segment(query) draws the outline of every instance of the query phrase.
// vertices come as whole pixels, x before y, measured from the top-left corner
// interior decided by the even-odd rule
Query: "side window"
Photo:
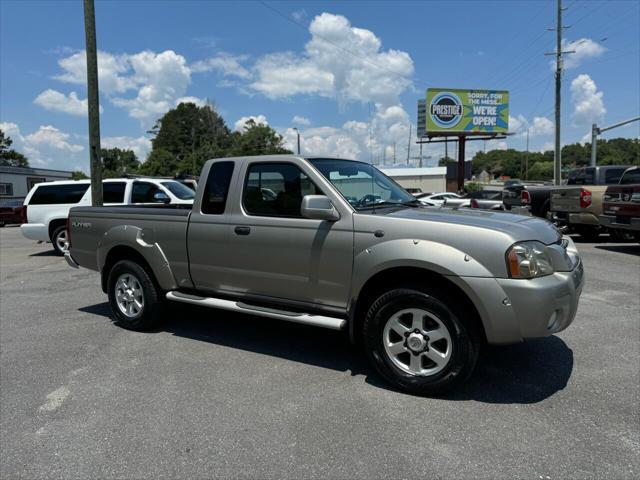
[[[124,203],[124,196],[126,183],[122,182],[103,182],[103,203]]]
[[[243,206],[247,213],[251,215],[288,217],[301,218],[300,210],[302,199],[305,195],[321,194],[322,193],[313,183],[297,166],[287,163],[257,163],[249,166],[243,192]]]
[[[79,184],[57,185],[48,185],[44,184],[37,187],[29,202],[30,205],[47,204],[73,204],[78,203],[89,187],[89,183],[77,183]]]
[[[209,214],[224,214],[229,187],[233,172],[234,166],[234,162],[229,161],[215,162],[211,167],[207,181],[203,197],[201,209],[202,213]]]
[[[621,177],[626,169],[627,168],[621,168],[617,169],[615,168],[605,170],[605,184],[615,184],[619,183]]]
[[[131,199],[132,203],[157,203],[154,199],[154,195],[159,192],[161,192],[160,188],[154,184],[147,182],[134,182],[132,188],[132,195]]]

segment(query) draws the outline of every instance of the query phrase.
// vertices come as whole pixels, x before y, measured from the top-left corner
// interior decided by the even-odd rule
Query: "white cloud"
[[[131,67],[126,54],[116,55],[102,51],[98,51],[98,68],[99,84],[100,90],[108,94],[116,92],[121,93],[136,87],[135,82],[128,76]],[[61,82],[82,85],[86,85],[87,74],[86,67],[86,52],[83,50],[61,59],[57,62],[64,72],[53,77]]]
[[[234,130],[241,132],[244,130],[246,122],[253,120],[256,124],[269,125],[267,119],[264,115],[259,115],[255,116],[244,116],[237,120],[234,125]]]
[[[584,61],[601,56],[607,49],[598,43],[588,38],[582,38],[574,41],[562,40],[562,51],[575,51],[575,53],[571,53],[564,56],[564,60],[563,66],[565,70],[576,68],[581,65]],[[553,61],[552,66],[555,70],[555,61]]]
[[[73,169],[85,159],[82,157],[86,147],[70,142],[71,135],[61,131],[52,125],[41,126],[34,132],[24,135],[17,124],[9,122],[2,122],[0,127],[13,141],[12,147],[26,155],[31,165],[63,169]]]
[[[541,147],[539,151],[542,153],[546,152],[547,151],[553,151],[555,148],[555,144],[552,142],[545,142]]]
[[[170,50],[159,53],[146,50],[138,53],[113,55],[107,52],[98,52],[99,80],[100,88],[114,105],[127,109],[130,116],[139,120],[146,127],[175,105],[177,100],[184,96],[191,81],[191,72],[184,57]],[[86,85],[86,61],[85,52],[83,51],[62,59],[58,62],[64,73],[53,77],[62,82]],[[114,96],[123,94],[131,90],[138,90],[135,97]]]
[[[296,124],[297,125],[308,126],[312,123],[311,122],[308,118],[301,116],[295,115],[292,119],[292,123]]]
[[[306,45],[304,53],[282,52],[266,55],[259,59],[254,66],[256,80],[250,84],[251,88],[272,99],[289,97],[301,94],[316,95],[337,99],[341,105],[351,102],[375,102],[387,105],[398,103],[399,95],[412,85],[410,78],[414,70],[413,63],[408,53],[392,49],[381,52],[381,40],[370,30],[353,27],[344,16],[324,13],[314,18],[309,27],[311,39]]]
[[[549,135],[554,133],[554,123],[546,117],[534,117],[533,121],[530,126],[529,130],[529,134],[531,137]]]
[[[151,148],[151,141],[147,138],[143,136],[138,137],[120,136],[114,137],[103,137],[101,140],[101,148],[118,148],[128,150],[132,150],[140,162],[144,161]]]
[[[521,113],[516,117],[509,116],[509,131],[518,134],[525,133],[526,135],[526,130],[528,126],[528,121]]]
[[[572,115],[572,119],[574,126],[579,127],[589,126],[593,123],[597,123],[602,120],[606,112],[603,100],[603,92],[598,90],[594,81],[586,74],[581,74],[571,82],[571,99],[574,106],[574,111]]]
[[[58,91],[51,89],[47,89],[39,94],[34,100],[34,103],[50,111],[55,111],[80,116],[87,116],[88,108],[88,103],[87,99],[79,99],[76,92],[72,91],[68,96]],[[102,113],[103,109],[100,105],[100,112]]]
[[[217,71],[226,77],[231,76],[246,79],[251,75],[248,69],[243,66],[241,62],[246,61],[248,57],[245,55],[240,55],[238,56],[227,53],[221,53],[213,57],[204,60],[198,61],[191,65],[191,70],[195,73]]]

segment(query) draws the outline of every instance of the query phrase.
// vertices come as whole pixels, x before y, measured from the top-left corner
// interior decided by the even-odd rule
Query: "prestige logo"
[[[443,128],[449,128],[457,124],[460,120],[463,114],[463,106],[458,96],[451,92],[441,92],[432,99],[430,106],[430,114],[432,119],[435,124]]]

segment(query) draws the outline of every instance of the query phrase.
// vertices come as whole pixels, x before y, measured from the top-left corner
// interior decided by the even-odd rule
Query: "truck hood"
[[[510,237],[515,241],[530,240],[537,240],[547,244],[555,243],[561,238],[561,234],[554,225],[544,219],[496,211],[475,209],[454,209],[443,207],[420,207],[403,209],[389,213],[386,217],[420,221],[435,222],[441,225],[446,224],[469,227],[476,229],[489,230],[502,233]]]

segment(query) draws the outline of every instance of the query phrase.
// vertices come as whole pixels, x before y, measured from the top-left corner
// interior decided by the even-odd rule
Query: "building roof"
[[[387,175],[391,177],[400,177],[423,176],[445,176],[447,171],[446,167],[423,167],[421,168],[418,167],[414,168],[381,168],[380,170]]]
[[[33,167],[26,167],[4,166],[0,166],[0,172],[9,174],[38,175],[66,175],[71,176],[73,172],[69,171],[57,170],[41,168]]]

